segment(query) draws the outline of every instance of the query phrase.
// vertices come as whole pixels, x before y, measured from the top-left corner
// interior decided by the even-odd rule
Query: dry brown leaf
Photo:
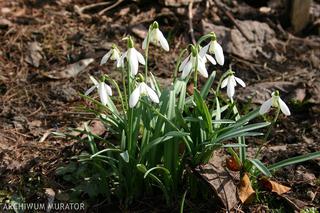
[[[136,25],[131,28],[133,29],[131,29],[134,34],[140,38],[143,39],[147,36],[148,29],[143,25],[141,24],[137,25]]]
[[[99,120],[95,120],[91,122],[90,126],[90,130],[92,134],[100,136],[104,134],[106,131],[106,129],[103,123]],[[83,135],[82,138],[86,138],[87,136],[88,135]]]
[[[274,181],[269,180],[265,178],[264,178],[260,180],[263,186],[269,190],[269,191],[277,193],[279,195],[281,195],[289,191],[290,189],[291,191],[291,188],[278,183]]]
[[[41,47],[39,42],[30,42],[32,43],[28,43],[28,54],[25,59],[26,62],[35,67],[39,67],[41,59],[43,59],[42,47]]]
[[[242,203],[247,203],[252,201],[254,197],[255,193],[255,192],[252,187],[251,182],[247,173],[245,173],[241,180],[239,188],[239,197]]]
[[[187,88],[187,92],[189,95],[193,95],[194,93],[194,83],[192,82],[188,84]]]
[[[49,73],[41,73],[45,76],[52,79],[64,79],[71,78],[76,76],[81,72],[90,64],[95,60],[92,58],[87,58],[89,59],[84,59],[77,62],[69,65],[65,68],[61,70],[56,70]]]
[[[200,175],[204,181],[208,183],[210,187],[213,191],[215,198],[218,198],[223,204],[228,211],[228,212],[236,206],[238,202],[237,193],[237,188],[230,173],[225,169],[224,162],[224,158],[222,157],[222,153],[215,151],[208,163],[203,165],[199,165],[195,170],[195,173]]]

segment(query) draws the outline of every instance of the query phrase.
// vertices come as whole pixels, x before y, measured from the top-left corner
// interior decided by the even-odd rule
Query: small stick
[[[188,10],[189,26],[189,31],[191,39],[193,44],[196,44],[196,42],[194,34],[193,23],[192,24],[193,16],[192,10],[193,4],[193,0],[189,3]]]
[[[80,8],[79,7],[79,12],[83,13],[85,10],[89,10],[93,9],[97,7],[101,7],[106,6],[111,4],[111,2],[98,2],[100,3],[95,3],[85,6],[84,6]]]
[[[112,5],[106,8],[99,12],[100,17],[102,15],[109,10],[113,9],[114,8],[123,2],[125,1],[123,0],[119,0]]]

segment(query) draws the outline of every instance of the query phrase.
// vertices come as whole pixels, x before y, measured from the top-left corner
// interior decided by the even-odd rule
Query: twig
[[[42,108],[42,106],[40,106],[37,110],[33,112],[26,116],[29,117],[30,117],[38,113]]]
[[[215,5],[223,12],[236,27],[245,38],[247,41],[251,42],[254,40],[250,38],[249,37],[246,32],[245,33],[241,27],[237,22],[235,18],[234,18],[232,14],[223,7],[221,2],[219,1],[221,0],[214,0]]]
[[[193,21],[193,15],[192,10],[193,4],[193,0],[189,3],[188,10],[189,26],[189,31],[191,39],[193,44],[196,44],[195,35],[194,37]]]
[[[17,140],[13,138],[3,134],[3,133],[0,132],[0,135],[3,137],[13,141],[16,142]]]
[[[102,15],[109,10],[113,9],[114,8],[123,2],[125,1],[123,0],[119,0],[112,5],[106,8],[99,12],[100,17]]]
[[[85,6],[84,6],[80,8],[79,7],[79,12],[84,13],[84,11],[89,10],[91,10],[97,7],[102,7],[108,5],[112,4],[110,3],[112,2],[98,2],[100,3],[95,3]]]
[[[50,129],[46,131],[39,141],[40,143],[45,141],[47,138],[52,132],[52,130]]]

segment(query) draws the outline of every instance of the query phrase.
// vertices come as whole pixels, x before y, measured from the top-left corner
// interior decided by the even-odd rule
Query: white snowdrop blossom
[[[291,113],[288,107],[284,101],[280,98],[279,93],[278,91],[272,93],[272,97],[263,103],[260,108],[259,112],[260,114],[264,114],[269,111],[271,107],[279,108],[279,106],[282,113],[288,116],[292,114]]]
[[[216,60],[218,64],[222,66],[223,64],[224,66],[224,55],[223,50],[221,46],[217,41],[215,38],[209,43],[209,44],[204,47],[210,52],[208,53],[214,54]]]
[[[187,77],[191,72],[195,71],[197,65],[197,69],[202,76],[206,78],[208,78],[208,74],[207,70],[205,66],[205,61],[198,53],[198,56],[194,56],[191,54],[186,58],[184,60],[179,67],[179,71],[183,71],[182,72],[181,78],[183,79]],[[197,60],[198,58],[198,62]]]
[[[112,96],[112,91],[111,87],[104,82],[98,82],[94,77],[90,76],[91,81],[93,82],[94,86],[93,86],[86,91],[85,94],[86,96],[90,94],[95,88],[97,88],[100,99],[102,104],[105,105],[107,104],[108,100],[108,96]]]
[[[214,65],[218,64],[216,62],[216,61],[211,55],[207,54],[207,53],[209,46],[209,45],[206,46],[201,48],[199,52],[199,54],[203,60],[205,64],[206,62],[207,64],[207,60]]]
[[[134,76],[138,73],[138,67],[139,63],[143,65],[145,65],[145,60],[142,54],[139,52],[133,47],[130,47],[125,54],[126,59],[127,58],[131,74]]]
[[[165,51],[169,51],[169,45],[166,39],[163,34],[159,29],[159,26],[157,22],[154,22],[150,27],[150,29],[147,36],[144,40],[142,44],[142,49],[146,50],[148,39],[149,36],[149,41],[155,45],[157,46],[161,46]]]
[[[159,103],[159,98],[155,91],[150,88],[146,83],[142,82],[136,87],[130,96],[129,100],[129,104],[130,108],[132,108],[136,106],[139,100],[140,96],[144,96],[143,95],[147,96],[155,103]]]
[[[105,64],[109,59],[114,60],[112,61],[116,61],[117,68],[118,67],[122,66],[121,65],[120,61],[121,57],[121,54],[118,48],[114,45],[113,45],[111,49],[102,57],[100,64],[101,65]]]
[[[241,85],[243,87],[247,86],[246,85],[243,80],[237,77],[236,78],[233,74],[229,74],[228,77],[223,80],[221,84],[221,88],[227,87],[227,94],[230,99],[232,99],[235,93],[235,88],[237,84],[237,83]]]
[[[120,58],[117,62],[116,66],[118,67],[116,68],[123,67],[123,69],[125,65],[124,60],[126,57],[126,52],[120,54]]]

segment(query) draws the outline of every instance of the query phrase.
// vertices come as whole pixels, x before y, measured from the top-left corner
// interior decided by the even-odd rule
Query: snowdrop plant
[[[187,168],[195,169],[199,164],[207,163],[215,149],[226,148],[242,164],[251,165],[243,168],[249,170],[253,165],[265,174],[270,174],[269,169],[256,159],[247,160],[245,137],[260,136],[259,129],[269,126],[269,122],[252,123],[252,120],[260,116],[259,109],[243,114],[237,109],[233,100],[235,87],[237,83],[244,87],[245,83],[230,70],[223,74],[215,91],[212,88],[215,82],[216,71],[210,72],[206,66],[206,62],[223,65],[224,61],[223,51],[214,33],[210,33],[201,37],[196,45],[190,45],[182,51],[178,59],[174,73],[174,81],[169,86],[162,88],[153,74],[148,72],[149,42],[160,45],[164,50],[169,51],[168,43],[159,29],[159,24],[155,21],[150,27],[142,46],[145,51],[144,57],[136,48],[131,36],[126,37],[127,49],[119,58],[119,51],[115,46],[102,60],[102,65],[109,58],[120,61],[122,72],[122,87],[114,80],[104,73],[101,83],[92,77],[90,77],[94,85],[82,96],[97,106],[86,110],[95,113],[97,117],[104,125],[110,136],[104,137],[97,135],[87,127],[79,132],[88,136],[78,139],[89,143],[90,153],[81,155],[81,161],[91,163],[100,175],[100,183],[105,183],[105,191],[111,196],[117,196],[121,202],[126,205],[146,194],[154,194],[161,190],[167,203],[171,204],[183,193],[182,188],[191,191],[195,184],[191,183],[193,179]],[[187,94],[187,83],[192,77],[195,85],[193,94]],[[231,101],[224,100],[219,91],[220,87],[227,87],[227,93]],[[88,95],[97,87],[101,101],[96,100]],[[272,102],[273,106],[281,106],[280,96],[275,93]],[[207,81],[202,85],[198,84],[198,73]],[[271,103],[269,100],[262,108],[262,112],[266,112]],[[144,75],[139,74],[139,63],[144,66]],[[117,95],[112,96],[111,87],[115,90]],[[182,71],[181,77],[177,76],[177,70]],[[281,164],[272,168],[278,168],[286,164]],[[183,61],[180,59],[187,55]],[[214,54],[214,58],[209,54]],[[97,147],[106,147],[101,149]]]
[[[192,45],[191,46],[192,53],[184,59],[179,68],[179,71],[182,71],[181,79],[185,79],[191,72],[196,71],[194,72],[198,71],[204,78],[208,78],[208,72],[206,68],[205,63],[206,62],[204,58],[200,56],[196,47]]]
[[[128,50],[122,55],[122,61],[126,58],[128,63],[129,69],[131,74],[134,76],[138,73],[138,69],[139,63],[143,65],[145,65],[145,60],[142,54],[139,52],[134,48],[134,44],[132,39],[130,35],[129,37],[125,38],[128,42],[127,41],[128,46]]]
[[[151,25],[150,25],[148,33],[142,44],[142,48],[143,50],[147,49],[148,43],[150,42],[156,45],[157,46],[161,46],[165,51],[169,51],[169,45],[166,39],[163,35],[163,34],[159,29],[159,25],[156,21]]]
[[[93,90],[97,88],[101,103],[104,105],[106,105],[108,102],[109,96],[112,96],[112,91],[111,87],[104,82],[105,81],[98,82],[94,77],[90,76],[90,80],[92,81],[94,85],[85,92],[85,95],[89,95]]]
[[[263,103],[260,108],[259,112],[260,114],[264,114],[268,112],[271,108],[272,107],[279,108],[282,112],[285,115],[289,116],[291,114],[289,109],[285,102],[280,98],[279,91],[276,90],[276,91],[272,93],[272,97]]]
[[[118,48],[115,44],[113,44],[111,49],[105,54],[101,60],[100,65],[103,65],[110,59],[116,62],[116,66],[119,67],[122,65],[120,58],[121,60],[121,53]]]
[[[210,54],[214,54],[215,58],[219,65],[224,65],[224,57],[223,50],[221,46],[217,41],[217,37],[216,37],[215,33],[211,33],[211,41],[203,48],[205,52],[209,51]]]
[[[276,108],[276,112],[274,117],[272,121],[264,138],[264,143],[259,147],[257,152],[256,153],[255,157],[256,159],[259,155],[263,147],[267,145],[268,143],[268,138],[272,130],[278,119],[280,112],[281,111],[284,115],[288,116],[292,114],[291,113],[288,107],[284,101],[280,98],[280,95],[278,90],[277,90],[273,92],[272,91],[271,98],[266,101],[260,106],[259,112],[262,116],[263,115],[270,111],[271,107],[272,107]]]
[[[235,93],[235,88],[237,84],[237,83],[241,85],[243,87],[247,86],[246,85],[243,80],[239,78],[234,76],[234,72],[230,70],[228,70],[228,76],[223,80],[221,84],[221,88],[223,88],[227,87],[227,94],[230,99],[233,99],[233,97]]]
[[[159,103],[159,98],[158,96],[153,89],[150,88],[146,83],[142,82],[141,83],[140,82],[136,88],[135,88],[130,96],[129,103],[129,107],[133,108],[134,107],[136,106],[139,100],[140,96],[142,96],[144,95],[149,97],[151,101],[152,101],[155,103]]]

